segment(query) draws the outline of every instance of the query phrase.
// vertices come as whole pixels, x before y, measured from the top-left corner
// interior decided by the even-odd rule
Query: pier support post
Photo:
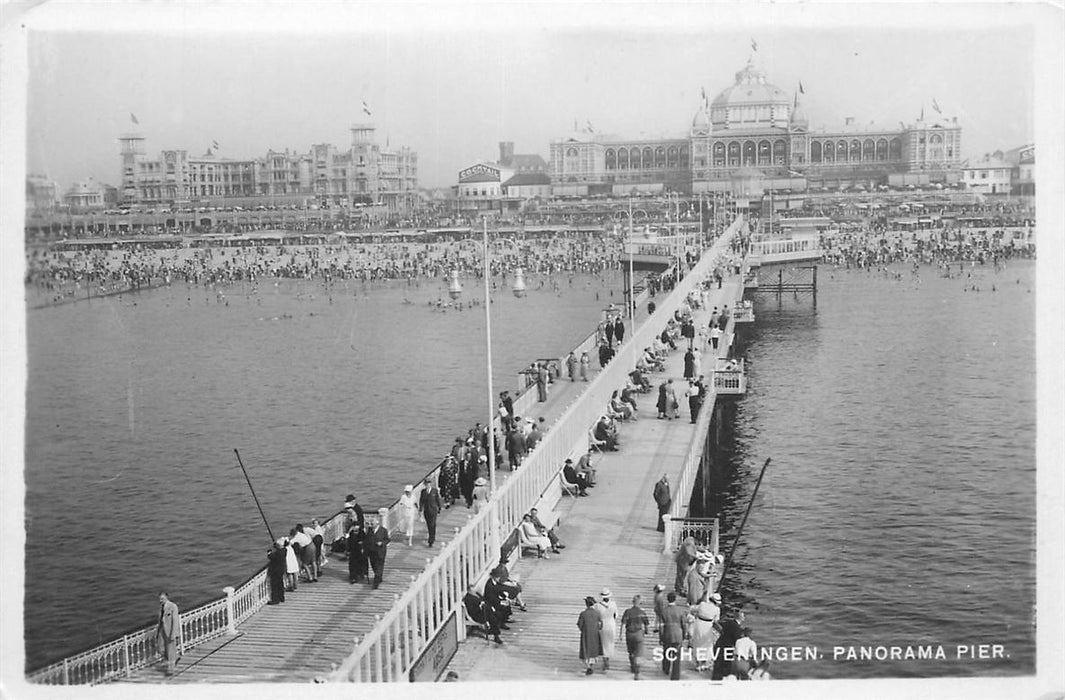
[[[231,586],[227,586],[222,589],[226,596],[227,625],[226,634],[234,637],[237,633],[235,620],[234,603],[234,597],[235,589]]]
[[[672,517],[669,513],[662,516],[664,527],[663,554],[669,554],[671,551],[673,528]]]

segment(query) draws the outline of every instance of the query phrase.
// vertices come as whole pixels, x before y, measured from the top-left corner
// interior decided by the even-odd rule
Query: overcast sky
[[[369,119],[378,127],[381,142],[412,146],[419,154],[421,186],[434,187],[454,185],[458,170],[482,159],[495,160],[499,140],[515,141],[516,152],[548,155],[550,140],[571,134],[574,122],[622,137],[686,135],[704,87],[710,98],[728,86],[752,54],[771,82],[791,94],[802,80],[811,128],[841,124],[846,116],[887,126],[934,115],[933,100],[963,126],[963,157],[1015,147],[1033,139],[1033,33],[1027,8],[894,5],[874,11],[761,7],[759,14],[735,7],[712,16],[693,5],[633,5],[603,18],[610,6],[598,2],[571,13],[564,7],[481,12],[479,6],[411,7],[387,12],[271,16],[237,11],[215,16],[204,9],[121,17],[119,22],[102,22],[95,13],[31,33],[29,44],[27,171],[49,174],[65,188],[82,176],[119,184],[118,134],[133,128],[129,114],[136,114],[149,153],[180,147],[199,155],[216,140],[224,157],[253,158],[271,149],[306,151],[313,142],[349,146],[351,123]],[[362,115],[363,100],[374,116]]]

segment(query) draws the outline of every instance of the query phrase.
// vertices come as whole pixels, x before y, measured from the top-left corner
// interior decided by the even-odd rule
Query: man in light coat
[[[170,600],[166,592],[161,592],[159,596],[160,606],[160,613],[156,633],[157,645],[163,653],[167,663],[166,675],[171,676],[175,673],[181,634],[180,614],[177,605]]]

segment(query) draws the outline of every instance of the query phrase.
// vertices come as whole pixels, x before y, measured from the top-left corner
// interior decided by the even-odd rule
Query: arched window
[[[901,160],[901,142],[899,138],[892,138],[889,144],[889,158],[894,161]]]
[[[653,150],[649,147],[644,147],[642,153],[642,163],[643,167],[648,169],[654,167]]]
[[[773,143],[773,162],[777,165],[784,165],[786,160],[786,144],[783,139],[779,139]]]
[[[575,157],[579,154],[578,153],[577,149],[570,147],[566,152],[566,156],[569,157]]]
[[[743,165],[754,165],[756,157],[756,146],[754,141],[745,141],[743,145]]]
[[[933,133],[929,138],[929,142],[933,144],[941,144],[943,140],[942,136],[937,133]]]
[[[664,147],[659,146],[655,151],[655,168],[664,168],[666,164],[666,155]]]
[[[612,149],[608,149],[605,154],[605,168],[608,170],[612,170],[616,168],[616,152]]]
[[[757,161],[759,165],[769,165],[771,162],[771,146],[770,142],[766,140],[762,140],[758,144]]]
[[[688,146],[684,145],[685,146],[681,146],[679,156],[680,160],[679,163],[679,167],[685,169],[689,168],[689,151]]]
[[[635,170],[641,168],[641,160],[640,149],[636,147],[630,148],[630,167]]]
[[[849,160],[852,162],[860,162],[861,158],[861,142],[855,139],[851,141],[850,145],[850,149]]]
[[[876,161],[887,161],[887,156],[888,144],[886,139],[881,138],[876,143]]]
[[[713,147],[713,163],[715,167],[721,167],[725,165],[725,145],[721,142],[716,142]]]
[[[871,161],[875,159],[875,142],[871,139],[866,139],[863,144],[862,151],[862,161]]]
[[[736,166],[740,164],[741,150],[741,145],[737,142],[731,142],[728,146],[728,162],[729,166]]]
[[[824,143],[823,156],[823,161],[827,163],[835,162],[835,145],[832,141],[828,141]]]
[[[667,149],[667,168],[676,168],[678,163],[678,150],[676,146],[672,146]]]
[[[820,141],[812,141],[811,144],[811,148],[810,152],[811,156],[811,162],[818,163],[822,162],[822,145]]]
[[[841,140],[836,143],[836,156],[837,162],[847,162],[847,142],[842,140]]]
[[[618,152],[618,163],[617,168],[623,170],[628,169],[629,165],[629,157],[628,150],[624,148],[620,148]]]

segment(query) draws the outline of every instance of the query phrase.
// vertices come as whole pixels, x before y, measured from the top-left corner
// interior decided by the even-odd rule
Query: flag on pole
[[[586,120],[586,126],[588,133],[594,133],[594,130],[590,121],[589,119],[587,122]]]
[[[757,52],[758,49],[756,41],[755,41],[752,37],[751,42],[752,51]]]
[[[130,116],[131,122],[136,125],[139,125],[139,122],[136,116],[131,111]]]
[[[799,90],[800,94],[805,94],[805,91],[802,83],[800,79],[799,84]]]
[[[362,109],[365,115],[372,116],[372,113],[366,101],[362,101]]]
[[[941,110],[935,98],[933,98],[932,103],[933,108],[937,113],[941,114]]]
[[[216,150],[220,149],[219,148],[219,144],[216,139],[213,142],[213,148]]]
[[[704,103],[706,102],[707,98],[705,90],[705,87],[701,87],[701,93],[702,99]]]

